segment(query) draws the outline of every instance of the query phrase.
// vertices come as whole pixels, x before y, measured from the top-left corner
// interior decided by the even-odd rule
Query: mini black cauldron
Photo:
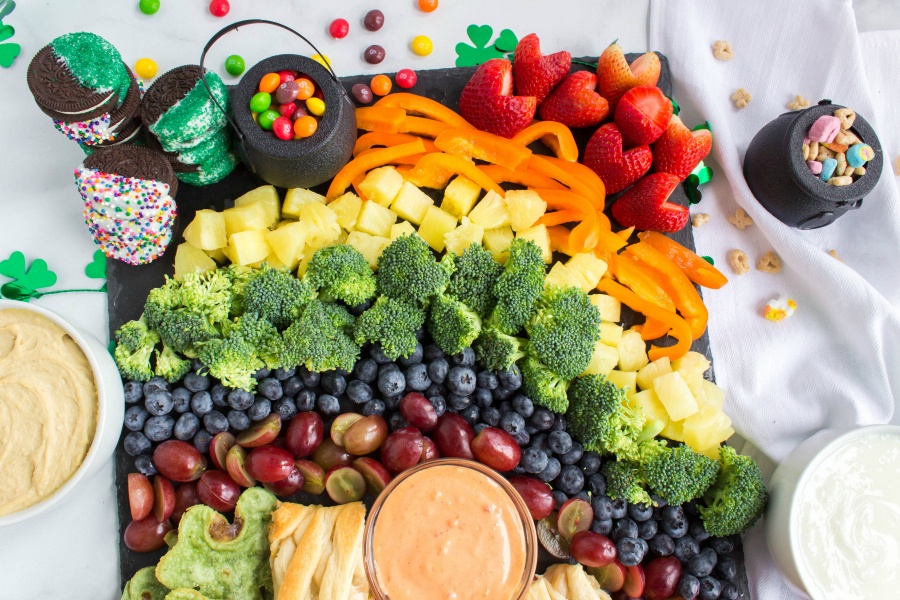
[[[829,225],[842,215],[861,206],[863,199],[877,184],[883,167],[883,151],[874,130],[858,113],[851,129],[862,142],[871,146],[875,154],[874,158],[866,164],[866,173],[850,185],[841,187],[826,184],[810,171],[803,158],[802,151],[803,141],[811,126],[820,116],[833,114],[835,110],[843,107],[822,99],[818,105],[801,111],[782,114],[760,130],[750,143],[744,159],[743,172],[749,187],[760,204],[785,224],[801,229],[815,229]]]

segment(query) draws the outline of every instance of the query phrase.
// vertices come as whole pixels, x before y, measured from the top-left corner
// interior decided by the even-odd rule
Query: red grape
[[[239,445],[235,445],[229,451],[226,457],[226,470],[233,481],[242,487],[248,488],[256,485],[255,479],[248,474],[246,467],[246,459],[247,455],[245,449]]]
[[[124,544],[131,550],[137,552],[150,552],[161,548],[164,544],[164,538],[167,533],[172,530],[172,525],[168,520],[161,522],[157,521],[152,515],[136,521],[132,521],[126,528],[124,534]]]
[[[423,437],[423,452],[419,462],[424,462],[440,458],[440,453],[435,442],[427,437]]]
[[[387,436],[389,431],[388,425],[384,418],[378,415],[371,415],[354,422],[346,431],[343,436],[344,447],[349,453],[359,456],[368,454],[380,448]]]
[[[252,449],[246,459],[245,464],[247,471],[252,477],[261,482],[272,482],[279,481],[287,477],[294,467],[294,459],[290,452],[270,445]]]
[[[395,474],[415,466],[420,460],[422,456],[424,445],[423,437],[417,428],[409,426],[399,429],[387,437],[381,449],[381,462],[391,473]]]
[[[295,465],[293,469],[286,478],[276,482],[268,482],[263,484],[266,489],[278,496],[289,496],[298,492],[305,485],[305,479],[300,469]]]
[[[579,532],[588,530],[593,520],[593,510],[590,503],[580,498],[571,498],[564,503],[559,510],[557,527],[559,531],[567,540],[571,540],[574,535]]]
[[[236,439],[234,435],[227,431],[216,434],[212,439],[210,443],[209,453],[214,466],[219,469],[226,470],[226,458],[229,451],[236,444]]]
[[[198,485],[197,481],[180,484],[175,491],[175,507],[172,518],[177,525],[186,510],[191,507],[202,503],[197,490]]]
[[[302,489],[305,492],[316,495],[321,494],[324,490],[326,472],[323,468],[314,462],[303,459],[298,459],[294,464],[304,478],[304,483]]]
[[[428,399],[422,394],[418,392],[410,392],[404,396],[400,404],[400,412],[410,425],[418,429],[423,432],[428,432],[432,430],[437,426],[438,420],[438,416],[434,407]]]
[[[509,479],[510,482],[523,499],[533,519],[537,521],[542,519],[551,514],[555,506],[555,502],[549,485],[532,477],[522,476],[514,476]]]
[[[616,546],[610,539],[603,535],[589,531],[580,531],[573,536],[570,543],[570,547],[573,558],[586,567],[601,567],[610,564],[616,559],[617,553]]]
[[[197,490],[199,497],[204,504],[220,512],[230,512],[234,509],[241,492],[240,487],[230,478],[226,472],[218,470],[213,470],[205,473],[199,480]]]
[[[620,591],[624,585],[626,578],[626,569],[619,561],[615,560],[613,562],[602,567],[587,568],[587,571],[596,578],[602,589],[612,593]]]
[[[521,457],[521,450],[518,444],[512,436],[504,430],[494,427],[486,427],[471,441],[471,450],[478,461],[500,472],[510,471],[517,466]]]
[[[202,475],[206,468],[206,458],[191,444],[178,440],[168,440],[160,444],[155,450],[153,456],[153,461],[159,472],[172,481],[183,482],[196,480]]]
[[[149,480],[145,475],[138,473],[130,473],[127,477],[128,496],[131,515],[133,520],[140,520],[150,514],[154,504],[154,495],[152,486]]]
[[[298,413],[291,421],[286,432],[286,445],[295,458],[304,458],[313,454],[324,440],[324,424],[320,415],[316,411]]]
[[[373,498],[378,496],[381,492],[391,481],[392,477],[388,470],[380,463],[374,459],[366,457],[355,459],[352,464],[355,469],[361,473],[366,482],[367,489],[369,493]]]
[[[649,600],[664,600],[674,595],[682,573],[682,566],[678,559],[672,556],[654,558],[645,566],[644,571],[646,581],[645,586],[645,597]]]
[[[273,412],[263,419],[255,423],[245,430],[239,433],[235,440],[237,444],[245,448],[250,448],[257,447],[271,443],[277,437],[282,425],[280,414]]]
[[[330,438],[326,438],[316,450],[311,459],[326,471],[340,465],[349,465],[354,457],[346,451],[346,450],[336,445]]]
[[[458,413],[446,412],[438,419],[438,424],[432,436],[442,456],[470,459],[474,458],[471,448],[471,442],[475,436],[472,427]]]
[[[339,504],[344,504],[361,500],[364,496],[366,491],[366,482],[362,474],[352,467],[346,466],[338,466],[328,472],[325,485],[327,493],[332,500]]]
[[[162,475],[155,475],[153,482],[154,495],[153,514],[154,518],[159,522],[169,519],[175,508],[175,492],[171,482]]]
[[[643,567],[639,564],[638,565],[625,567],[626,575],[622,590],[631,598],[641,598],[644,591],[646,579]]]
[[[362,414],[354,413],[345,413],[336,417],[333,421],[330,430],[330,436],[333,442],[340,447],[344,447],[344,434],[353,424],[363,418]]]

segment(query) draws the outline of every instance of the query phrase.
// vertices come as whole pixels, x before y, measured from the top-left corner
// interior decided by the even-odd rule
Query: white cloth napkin
[[[717,380],[728,391],[725,408],[734,421],[735,429],[775,462],[784,458],[797,444],[821,429],[900,421],[900,264],[900,201],[894,167],[900,135],[894,99],[900,92],[895,60],[900,48],[900,37],[867,34],[865,62],[850,0],[734,1],[712,0],[651,0],[649,47],[668,55],[674,78],[674,93],[688,127],[709,119],[713,133],[713,152],[707,163],[717,172],[712,183],[703,187],[703,201],[691,210],[710,214],[710,222],[694,231],[699,253],[712,256],[731,281],[723,289],[704,293],[710,314],[709,328]],[[853,108],[874,126],[885,152],[885,166],[878,185],[859,210],[848,213],[827,228],[800,232],[781,223],[756,202],[742,174],[743,155],[757,130],[787,110],[786,106],[798,93],[814,104],[823,97]],[[763,539],[763,528],[757,525],[745,538],[746,563],[754,600],[784,600],[800,598],[789,589],[775,569]],[[797,301],[795,315],[776,324],[760,316],[767,301],[785,294]],[[732,272],[725,258],[731,249],[743,249],[751,259],[752,271],[739,277]],[[784,269],[779,275],[755,270],[757,259],[771,249],[779,255]],[[711,47],[716,40],[728,40],[734,51],[733,61],[715,60]],[[740,206],[755,222],[742,232],[726,220]],[[738,111],[729,96],[742,87],[753,96],[747,108]],[[843,260],[828,255],[833,248]]]

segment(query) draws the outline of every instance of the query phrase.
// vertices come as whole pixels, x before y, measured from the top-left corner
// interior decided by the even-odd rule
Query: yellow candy
[[[313,54],[310,58],[315,61],[327,68],[329,68],[330,64],[330,59],[327,55],[319,54]]]
[[[321,116],[325,113],[326,106],[324,101],[315,97],[313,97],[306,100],[306,107],[308,112],[316,116]]]
[[[427,36],[421,35],[415,37],[412,41],[411,48],[414,53],[420,56],[427,56],[433,51],[433,45],[432,40]]]
[[[135,64],[135,73],[142,79],[148,80],[154,78],[158,71],[158,67],[155,61],[149,58],[141,58]]]

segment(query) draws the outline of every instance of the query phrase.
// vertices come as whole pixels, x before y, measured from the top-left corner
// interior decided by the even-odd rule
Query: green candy
[[[249,104],[250,110],[256,113],[262,113],[270,108],[271,104],[271,94],[264,92],[260,92],[252,96]]]
[[[139,0],[139,8],[141,12],[147,15],[153,15],[159,10],[160,6],[160,0]]]
[[[263,129],[268,131],[272,129],[273,124],[276,119],[280,117],[279,112],[271,109],[266,110],[260,114],[257,121],[259,126]]]
[[[233,76],[239,76],[245,71],[245,61],[240,55],[230,55],[225,62],[225,68],[226,72]]]

